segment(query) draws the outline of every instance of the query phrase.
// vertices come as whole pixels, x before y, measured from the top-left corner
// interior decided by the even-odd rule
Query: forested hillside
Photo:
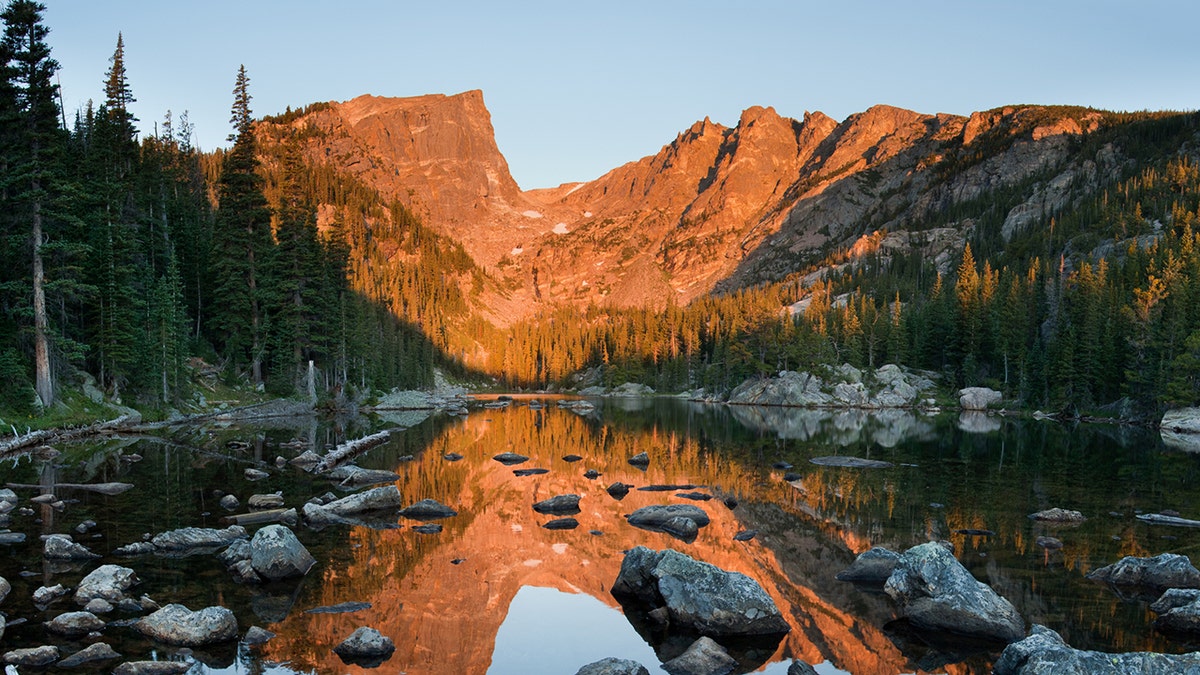
[[[120,35],[107,68],[97,66],[98,103],[77,111],[61,110],[41,4],[16,0],[4,10],[0,63],[0,336],[0,413],[29,415],[91,380],[113,401],[170,409],[197,400],[214,379],[282,395],[309,395],[310,375],[317,397],[364,396],[388,388],[429,386],[436,366],[488,386],[541,389],[638,381],[668,392],[688,390],[719,397],[748,378],[843,363],[866,367],[895,363],[939,373],[945,386],[988,385],[1031,408],[1082,411],[1120,402],[1120,413],[1146,415],[1200,400],[1200,124],[1195,113],[1111,113],[1080,108],[1022,106],[958,117],[922,115],[881,106],[839,123],[817,114],[796,122],[755,107],[732,129],[699,122],[656,155],[617,169],[592,183],[521,194],[491,139],[481,95],[320,103],[260,119],[253,116],[251,79],[244,69],[232,75],[231,148],[204,154],[194,147],[186,113],[147,123],[130,115],[137,84],[127,81]],[[376,146],[392,136],[376,115],[426,124],[430,105],[450,109],[450,130],[414,125],[390,156]],[[476,169],[479,186],[452,173]],[[486,172],[462,148],[477,148]],[[352,129],[349,111],[370,133]],[[429,158],[445,146],[459,154]]]

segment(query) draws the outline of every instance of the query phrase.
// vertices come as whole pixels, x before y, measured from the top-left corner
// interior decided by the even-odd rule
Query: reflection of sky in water
[[[508,675],[536,673],[570,674],[587,664],[609,657],[633,660],[642,664],[652,673],[667,673],[660,666],[653,650],[637,633],[621,612],[586,594],[571,594],[548,588],[525,586],[520,589],[510,604],[507,615],[498,632],[488,675]],[[760,672],[772,675],[785,675],[791,661],[766,664]],[[822,675],[833,675],[846,673],[826,663],[815,666]]]

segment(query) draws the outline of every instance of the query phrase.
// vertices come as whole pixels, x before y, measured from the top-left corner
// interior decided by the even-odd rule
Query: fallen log
[[[0,456],[28,448],[47,444],[53,442],[66,441],[93,435],[97,435],[132,430],[141,422],[140,415],[125,415],[114,419],[95,423],[82,427],[63,429],[49,429],[30,432],[7,441],[0,442]]]
[[[320,474],[331,470],[340,464],[387,441],[393,430],[386,430],[357,439],[340,444],[332,451],[325,455],[319,463],[313,468],[313,473]]]
[[[38,489],[49,488],[55,490],[59,488],[79,489],[111,496],[123,493],[135,487],[133,484],[115,482],[105,483],[86,484],[78,483],[56,483],[47,485],[10,483],[5,484],[8,488],[19,489]]]
[[[1200,520],[1196,520],[1159,514],[1143,514],[1134,516],[1139,520],[1151,524],[1185,527],[1200,527]]]

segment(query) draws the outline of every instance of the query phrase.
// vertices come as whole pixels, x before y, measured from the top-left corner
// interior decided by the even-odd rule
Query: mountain
[[[749,107],[732,129],[706,119],[695,123],[654,155],[631,162],[589,182],[521,192],[497,146],[481,91],[460,94],[397,98],[363,96],[347,102],[323,104],[282,121],[266,121],[304,130],[305,157],[363,181],[385,198],[401,200],[432,229],[461,244],[473,260],[493,277],[519,316],[551,303],[609,303],[621,306],[683,304],[715,290],[725,291],[781,279],[878,230],[890,233],[879,243],[891,253],[920,248],[947,268],[976,224],[969,218],[927,227],[954,207],[1036,180],[1025,197],[1008,209],[1001,234],[1007,238],[1064,206],[1068,190],[1079,193],[1115,179],[1124,160],[1110,144],[1079,150],[1080,138],[1119,122],[1113,114],[1079,108],[1019,106],[961,116],[927,115],[881,105],[838,122],[819,112],[807,113],[801,121],[782,117],[771,108]]]

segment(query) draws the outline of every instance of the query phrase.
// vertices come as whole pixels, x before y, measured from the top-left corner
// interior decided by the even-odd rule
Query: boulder
[[[647,452],[642,452],[631,457],[627,460],[630,465],[641,468],[649,467],[648,466],[650,462]]]
[[[183,553],[221,548],[238,539],[246,539],[249,535],[244,527],[236,525],[223,529],[187,527],[158,534],[151,539],[151,543],[160,551]]]
[[[813,666],[804,661],[796,659],[792,661],[787,670],[786,675],[818,675]]]
[[[358,664],[367,667],[375,667],[390,658],[395,649],[393,641],[389,638],[380,634],[376,629],[368,627],[359,627],[351,635],[334,648],[334,652],[345,662]]]
[[[101,599],[111,603],[117,603],[126,597],[126,592],[133,586],[138,583],[138,578],[132,569],[106,563],[91,572],[82,579],[75,591],[74,600],[79,605],[86,605],[94,599]]]
[[[964,410],[969,410],[980,411],[985,410],[992,404],[1002,401],[1002,393],[985,387],[968,387],[958,391],[960,407]]]
[[[409,519],[424,520],[442,519],[452,517],[458,515],[457,511],[432,499],[425,499],[399,511],[399,515]]]
[[[1200,634],[1200,589],[1185,589],[1173,588],[1168,590],[1156,601],[1150,605],[1150,610],[1159,615],[1155,621],[1155,627],[1164,632],[1171,633]]]
[[[219,504],[222,508],[228,511],[234,511],[239,507],[240,503],[237,497],[231,494],[226,494],[220,499]]]
[[[1095,570],[1085,575],[1090,579],[1107,583],[1114,586],[1134,587],[1159,592],[1169,588],[1200,588],[1200,570],[1193,566],[1189,558],[1185,555],[1164,553],[1158,556],[1145,558],[1129,556],[1123,558],[1116,563]]]
[[[7,597],[11,591],[12,588],[10,582],[6,581],[8,580],[0,576],[0,602],[3,602]]]
[[[835,385],[833,392],[834,403],[840,406],[849,407],[865,407],[869,402],[870,396],[865,387],[861,382],[849,383],[844,382]]]
[[[609,657],[583,666],[577,671],[576,675],[649,675],[649,671],[639,662],[629,660]]]
[[[92,644],[87,647],[64,658],[56,664],[60,668],[70,668],[77,667],[86,663],[108,660],[121,657],[122,656],[106,643],[100,642]]]
[[[946,547],[935,541],[911,548],[902,555],[894,571],[885,583],[884,590],[901,607],[910,624],[921,630],[950,633],[985,640],[1013,642],[1024,637],[1024,621],[1012,604],[972,576]]]
[[[26,666],[38,668],[50,665],[59,659],[60,655],[59,647],[53,646],[40,646],[38,647],[17,649],[6,652],[3,656],[4,663],[17,666]]]
[[[780,636],[791,630],[774,602],[758,583],[743,574],[725,571],[713,565],[695,560],[686,555],[670,549],[658,552],[639,546],[627,552],[611,592],[622,603],[640,607],[651,612],[664,607],[672,626],[715,638],[732,637]]]
[[[50,632],[68,637],[81,637],[93,632],[102,630],[106,626],[106,622],[90,612],[86,611],[78,611],[76,612],[65,612],[44,623],[45,629]]]
[[[69,593],[69,590],[60,584],[56,584],[55,586],[49,587],[44,586],[40,587],[33,592],[32,597],[33,602],[37,605],[46,605]]]
[[[1190,452],[1200,452],[1200,407],[1191,407],[1167,411],[1160,422],[1159,430],[1163,443],[1169,447]]]
[[[73,541],[66,535],[55,534],[47,537],[44,543],[44,558],[52,560],[85,560],[99,558],[100,555]]]
[[[508,466],[519,464],[528,461],[530,457],[511,452],[506,452],[493,456],[494,460]]]
[[[607,395],[611,397],[626,398],[637,398],[655,395],[655,390],[647,385],[639,383],[632,383],[628,382],[617,386],[610,390]]]
[[[271,631],[265,629],[258,626],[253,626],[247,630],[242,642],[248,645],[255,645],[264,644],[277,635]]]
[[[247,508],[254,510],[261,510],[281,508],[284,504],[284,499],[281,494],[273,493],[271,494],[255,494],[250,496],[247,501]]]
[[[897,553],[882,547],[874,547],[869,550],[859,554],[850,566],[836,575],[837,580],[865,584],[883,585],[892,574],[900,560],[901,556]]]
[[[777,378],[757,378],[746,381],[731,391],[728,403],[738,405],[791,406],[819,406],[828,405],[833,399],[830,395],[822,391],[823,382],[815,375],[790,371],[781,371]]]
[[[250,562],[256,573],[267,580],[273,581],[291,577],[304,576],[317,562],[290,529],[282,525],[269,525],[257,531],[250,543]]]
[[[633,486],[619,481],[610,485],[606,488],[606,492],[615,499],[620,500],[625,497]]]
[[[149,638],[168,644],[189,647],[195,647],[235,640],[238,636],[238,625],[235,617],[230,610],[222,607],[210,607],[194,612],[180,604],[169,604],[134,623],[133,628]]]
[[[662,668],[672,675],[727,675],[735,670],[738,664],[736,660],[720,645],[708,637],[702,636],[690,645],[681,655],[662,664]]]
[[[539,513],[568,515],[580,513],[579,503],[581,498],[578,494],[567,494],[565,495],[559,495],[534,503],[532,509]]]
[[[1057,507],[1030,514],[1028,517],[1033,520],[1055,523],[1074,524],[1081,523],[1087,520],[1081,512],[1072,510],[1062,509]]]
[[[1127,675],[1131,673],[1155,674],[1200,672],[1200,653],[1173,655],[1149,652],[1109,653],[1073,649],[1064,642],[1058,633],[1041,625],[1034,625],[1029,636],[1006,647],[993,667],[993,675],[1060,675],[1066,673],[1076,673],[1092,675]]]

